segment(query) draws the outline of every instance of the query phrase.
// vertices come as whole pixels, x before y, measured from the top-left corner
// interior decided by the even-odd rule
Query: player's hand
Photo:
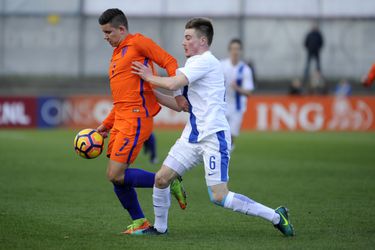
[[[132,62],[132,69],[133,69],[132,73],[139,75],[143,80],[148,81],[148,80],[153,74],[152,69],[147,65],[145,65],[137,61],[133,61],[135,62]]]
[[[240,88],[237,84],[236,82],[232,82],[231,87],[233,90],[238,91],[240,90]]]
[[[178,96],[176,96],[175,98],[177,105],[183,110],[181,111],[188,112],[189,112],[190,107],[189,103],[186,98],[182,95]]]
[[[99,134],[101,134],[104,139],[108,137],[108,134],[110,129],[109,129],[102,124],[98,126],[97,129],[96,129]]]

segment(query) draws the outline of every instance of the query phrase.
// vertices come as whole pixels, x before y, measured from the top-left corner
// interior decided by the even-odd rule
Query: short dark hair
[[[102,13],[98,20],[98,21],[100,25],[104,25],[108,23],[110,23],[113,27],[117,28],[121,25],[125,26],[128,31],[128,22],[127,18],[123,12],[120,9],[114,8],[110,9],[108,9]]]
[[[203,35],[207,37],[208,41],[208,45],[211,45],[212,43],[214,33],[213,26],[211,22],[208,18],[204,18],[198,17],[200,18],[193,18],[188,21],[185,26],[185,29],[194,29],[200,33],[200,35]]]
[[[239,44],[241,49],[242,49],[243,45],[242,47],[242,41],[238,38],[234,38],[229,42],[228,49],[229,49],[231,45],[235,43]]]

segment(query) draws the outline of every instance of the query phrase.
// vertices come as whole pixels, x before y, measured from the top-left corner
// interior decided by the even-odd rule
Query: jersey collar
[[[128,45],[129,40],[135,35],[129,33],[123,40],[119,45],[119,46],[114,49],[114,54],[118,53],[121,49]]]

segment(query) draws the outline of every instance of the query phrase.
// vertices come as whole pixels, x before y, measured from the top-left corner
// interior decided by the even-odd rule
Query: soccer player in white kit
[[[209,50],[213,37],[213,27],[210,20],[205,18],[193,18],[186,23],[185,28],[183,45],[187,59],[184,67],[178,69],[178,74],[173,77],[164,77],[154,76],[150,67],[138,62],[133,62],[133,73],[140,75],[145,80],[156,86],[171,90],[177,90],[183,87],[190,104],[190,118],[185,127],[182,134],[170,151],[161,168],[156,174],[153,192],[153,201],[155,217],[154,227],[144,230],[142,234],[165,234],[167,230],[168,212],[170,205],[170,184],[178,175],[183,176],[185,172],[193,168],[203,161],[205,170],[205,177],[208,188],[209,197],[214,204],[248,215],[257,216],[268,220],[286,236],[294,236],[294,231],[288,217],[288,210],[284,207],[280,207],[275,210],[265,206],[243,195],[228,190],[228,171],[231,142],[229,125],[225,117],[225,104],[224,97],[225,93],[224,78],[220,62],[212,54]]]
[[[247,104],[247,99],[251,94],[254,89],[253,75],[250,67],[245,62],[241,60],[242,54],[242,42],[238,39],[232,39],[228,46],[229,58],[225,59],[221,61],[223,69],[226,89],[226,96],[225,100],[227,104],[226,116],[229,123],[231,133],[232,147],[233,149],[235,138],[239,135],[244,113],[246,112]]]

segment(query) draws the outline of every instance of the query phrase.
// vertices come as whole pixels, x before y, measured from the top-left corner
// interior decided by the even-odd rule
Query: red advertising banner
[[[37,115],[36,117],[37,109],[37,103],[35,98],[25,97],[0,97],[0,127],[9,128],[22,128],[35,127],[37,122]]]
[[[248,99],[248,107],[243,120],[242,129],[246,130],[269,131],[368,131],[375,131],[375,97],[368,96],[346,97],[336,97],[332,96],[320,97],[261,96],[253,96]],[[112,99],[107,96],[88,96],[73,96],[64,98],[54,97],[0,97],[0,127],[6,128],[15,127],[33,127],[46,128],[57,127],[94,128],[104,120],[112,108]],[[182,112],[178,113],[164,107],[155,118],[155,128],[182,128],[188,120],[190,114]]]
[[[81,96],[73,96],[65,98],[47,97],[39,98],[39,116],[38,118],[40,127],[58,127],[60,126],[74,128],[96,128],[106,117],[112,108],[113,104],[111,98],[108,96],[79,95]],[[163,107],[159,113],[155,118],[155,126],[163,128],[181,128],[186,122],[188,118],[188,114],[175,112],[167,108]]]
[[[356,131],[375,130],[375,124],[374,120],[375,110],[375,97],[335,97],[331,96],[323,97],[299,97],[277,96],[254,96],[249,98],[248,103],[248,109],[244,117],[243,124],[243,129],[257,130],[262,131],[277,131],[281,130],[298,131],[320,131],[324,130],[333,131]]]

